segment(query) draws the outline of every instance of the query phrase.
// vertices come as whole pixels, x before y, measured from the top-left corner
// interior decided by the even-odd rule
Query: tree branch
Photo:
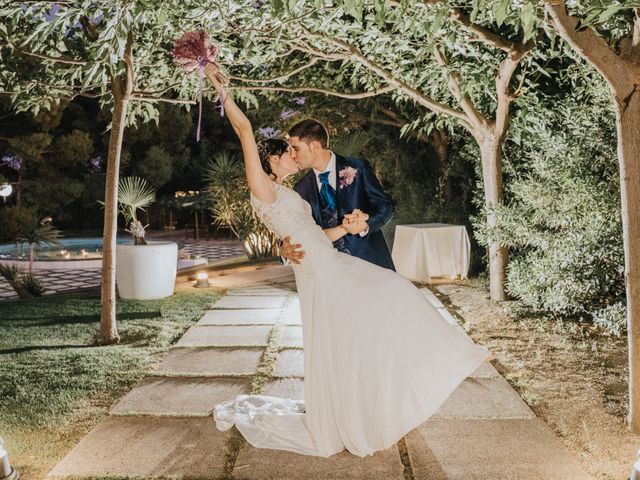
[[[133,62],[133,35],[131,31],[128,31],[127,38],[123,60],[124,60],[126,67],[125,72],[125,93],[126,97],[130,97],[133,91],[135,83],[135,72]]]
[[[500,63],[498,74],[495,81],[497,97],[497,105],[495,115],[495,134],[499,141],[506,135],[510,116],[509,109],[511,103],[514,97],[510,89],[510,82],[514,72],[520,62],[522,56],[516,57],[509,56]]]
[[[190,100],[184,100],[174,99],[159,97],[147,96],[133,93],[129,98],[132,101],[136,101],[149,102],[154,103],[159,102],[175,104],[196,104],[196,101]]]
[[[322,59],[314,56],[308,63],[297,68],[287,73],[274,78],[268,79],[251,79],[232,76],[228,77],[232,80],[249,83],[257,83],[264,84],[275,83],[279,83],[283,82],[287,80],[291,77],[311,67]]]
[[[348,99],[362,99],[382,95],[396,90],[396,87],[392,86],[385,87],[373,92],[351,93],[346,93],[311,87],[280,87],[258,86],[237,86],[232,88],[233,90],[246,91],[271,91],[278,92],[301,93],[307,92],[323,94]]]
[[[491,125],[492,121],[479,112],[468,97],[462,94],[459,74],[450,70],[448,60],[437,46],[434,49],[434,55],[438,63],[442,66],[446,76],[449,90],[454,97],[456,98],[465,114],[465,117],[473,128],[472,132],[480,130],[485,130]]]
[[[344,51],[349,52],[351,57],[359,63],[378,75],[379,77],[383,79],[391,86],[395,87],[403,92],[419,104],[439,113],[459,119],[464,124],[465,128],[469,126],[467,116],[462,112],[436,101],[404,82],[396,78],[393,73],[369,59],[356,47],[346,42],[320,33],[312,32],[303,26],[300,27],[310,36],[319,37]]]
[[[624,98],[634,89],[633,79],[629,78],[628,71],[629,65],[622,59],[609,47],[604,39],[596,35],[590,27],[577,31],[579,20],[567,12],[565,0],[545,0],[545,8],[551,17],[555,28],[561,37],[571,45],[580,55],[591,63],[608,82],[616,94]]]
[[[519,45],[500,36],[479,25],[473,23],[469,17],[459,8],[453,8],[450,17],[453,20],[463,25],[475,35],[478,39],[487,44],[495,47],[509,53],[518,49]]]
[[[635,13],[634,18],[633,25],[632,46],[636,49],[640,49],[640,7],[634,9]]]
[[[91,93],[91,91],[102,86],[99,84],[95,84],[80,88],[65,84],[55,84],[45,83],[30,79],[24,87],[26,91],[30,91],[36,86],[40,86],[45,88],[49,88],[67,90],[74,96],[81,96],[89,98],[100,98],[100,93]],[[9,93],[16,94],[23,93],[20,91],[16,91],[14,92],[0,92],[1,93]]]
[[[4,46],[9,48],[23,55],[64,64],[77,65],[87,65],[87,62],[73,59],[68,57],[54,57],[34,52],[28,51],[15,46],[12,42],[8,41]]]
[[[332,54],[323,52],[319,50],[313,49],[308,46],[302,45],[294,41],[289,41],[288,44],[295,50],[315,56],[327,61],[348,59],[349,55],[337,53]]]

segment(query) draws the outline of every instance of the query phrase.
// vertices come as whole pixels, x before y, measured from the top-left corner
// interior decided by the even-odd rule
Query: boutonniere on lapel
[[[339,171],[338,175],[340,180],[339,188],[342,189],[352,184],[357,175],[357,171],[355,168],[348,166],[350,167],[346,167]]]

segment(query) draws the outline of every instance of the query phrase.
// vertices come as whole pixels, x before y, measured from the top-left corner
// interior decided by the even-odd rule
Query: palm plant
[[[51,246],[60,245],[59,240],[61,236],[61,232],[53,226],[51,217],[42,218],[34,212],[29,221],[18,235],[16,241],[27,243],[29,252],[29,272],[33,272],[33,264],[36,258],[37,250],[43,246]]]
[[[155,201],[155,189],[148,184],[145,180],[139,177],[124,177],[120,179],[118,186],[118,198],[119,210],[123,215],[130,228],[125,230],[133,235],[135,245],[146,245],[145,234],[145,230],[148,225],[144,227],[137,217],[137,209],[143,210]]]
[[[332,150],[346,156],[354,156],[361,155],[364,148],[369,142],[371,138],[370,138],[369,134],[361,130],[356,130],[339,137],[333,141]]]
[[[276,236],[263,225],[253,211],[249,201],[249,191],[241,161],[237,157],[221,151],[210,161],[204,175],[209,191],[214,199],[214,203],[211,209],[215,225],[228,227],[236,237],[242,241],[243,248],[247,256],[252,259],[274,256],[278,255],[279,243]]]

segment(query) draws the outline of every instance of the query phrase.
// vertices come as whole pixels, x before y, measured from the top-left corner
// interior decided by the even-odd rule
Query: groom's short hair
[[[313,119],[306,119],[296,124],[289,129],[289,137],[297,137],[307,143],[314,140],[319,142],[323,149],[327,149],[329,145],[329,137],[328,132],[324,125],[318,121]]]

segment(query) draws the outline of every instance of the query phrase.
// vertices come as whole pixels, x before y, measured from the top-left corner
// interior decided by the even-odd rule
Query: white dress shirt
[[[331,152],[330,160],[326,167],[324,171],[325,172],[328,171],[330,172],[329,177],[329,182],[332,187],[337,191],[337,183],[336,160],[336,156],[334,152]],[[313,170],[315,174],[318,188],[318,192],[320,192],[322,184],[319,177],[322,172],[317,170],[314,168]],[[370,229],[368,228],[358,234],[362,237],[367,235]]]
[[[337,191],[337,183],[336,160],[336,156],[334,152],[331,152],[330,160],[324,171],[330,171],[329,178],[329,182],[332,187]],[[317,185],[318,187],[319,192],[322,184],[319,175],[324,172],[313,169],[316,176]]]

